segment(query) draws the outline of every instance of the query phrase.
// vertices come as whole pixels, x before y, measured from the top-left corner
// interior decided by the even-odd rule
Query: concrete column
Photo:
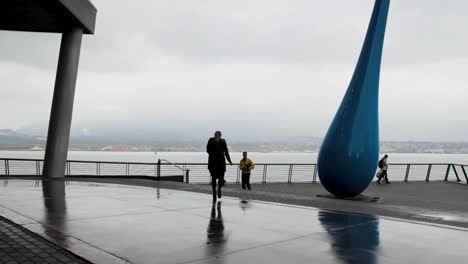
[[[43,172],[43,176],[51,178],[64,177],[67,158],[67,154],[69,142],[70,130],[72,118],[73,106],[79,59],[83,30],[82,28],[73,28],[68,31],[63,33],[62,36],[56,76],[50,119],[49,123],[48,134]]]

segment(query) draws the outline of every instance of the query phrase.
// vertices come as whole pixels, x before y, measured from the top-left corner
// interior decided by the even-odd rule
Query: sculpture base
[[[358,195],[354,197],[340,198],[335,196],[331,194],[319,194],[315,197],[332,199],[343,200],[355,201],[364,202],[369,202],[376,203],[381,202],[384,200],[382,198],[378,197],[374,197],[362,195]]]

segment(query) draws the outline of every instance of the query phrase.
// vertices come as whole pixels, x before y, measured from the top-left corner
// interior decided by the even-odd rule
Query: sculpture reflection
[[[46,235],[55,242],[59,244],[64,247],[68,247],[68,242],[67,238],[64,234],[66,230],[67,214],[67,209],[65,195],[65,182],[61,180],[42,180],[43,197],[44,205],[45,212],[43,221],[47,227],[45,231]]]
[[[320,211],[318,214],[319,220],[321,224],[327,232],[330,239],[331,246],[337,258],[343,263],[361,263],[365,264],[378,263],[379,238],[378,221],[376,217],[365,215],[355,215],[336,213],[324,211]]]
[[[227,240],[227,236],[225,234],[225,229],[221,209],[221,202],[216,203],[218,204],[213,203],[211,210],[210,221],[207,230],[207,239],[206,256],[211,256],[219,254],[224,252]]]

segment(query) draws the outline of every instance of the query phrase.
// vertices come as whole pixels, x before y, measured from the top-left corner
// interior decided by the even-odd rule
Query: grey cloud
[[[130,131],[146,127],[145,131],[155,131],[159,129],[183,135],[211,133],[218,128],[235,135],[323,135],[327,128],[350,80],[362,44],[374,0],[353,0],[314,1],[306,0],[284,1],[251,0],[239,1],[153,1],[93,0],[98,9],[96,35],[84,37],[77,85],[73,127],[77,130],[115,129]],[[418,1],[392,0],[383,58],[381,85],[381,131],[384,139],[458,139],[468,140],[464,114],[468,108],[461,100],[467,96],[465,85],[468,80],[463,70],[468,65],[467,46],[468,37],[463,33],[468,23],[464,16],[468,10],[468,1]],[[1,81],[0,112],[7,112],[15,108],[15,115],[2,116],[2,123],[8,127],[47,125],[60,40],[58,34],[36,34],[12,32],[0,32],[0,75]]]
[[[40,68],[49,68],[51,69],[56,68],[60,44],[60,35],[58,34],[37,33],[6,31],[0,31],[0,61],[19,63]]]
[[[314,1],[202,1],[141,1],[136,5],[128,1],[100,1],[94,1],[99,8],[96,36],[85,36],[82,55],[82,70],[97,71],[136,71],[144,69],[150,59],[158,60],[158,54],[155,50],[189,61],[200,63],[235,61],[268,61],[289,63],[293,62],[321,64],[353,62],[362,44],[373,1],[352,1],[342,0],[318,2]],[[468,39],[462,34],[468,23],[464,18],[468,8],[466,1],[451,1],[450,5],[443,1],[401,1],[392,1],[387,36],[385,58],[387,64],[394,65],[422,63],[433,60],[447,59],[467,55],[466,47]],[[36,34],[2,33],[1,49],[11,51],[3,59],[21,61],[26,64],[36,64],[40,67],[55,67],[60,36],[52,34],[45,36]]]

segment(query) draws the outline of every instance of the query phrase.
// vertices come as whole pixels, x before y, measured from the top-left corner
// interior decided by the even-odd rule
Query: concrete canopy
[[[88,34],[93,34],[94,32],[97,10],[89,0],[2,0],[0,3],[0,30],[24,31],[35,32],[62,33],[73,27],[79,27],[83,28],[83,33]]]

